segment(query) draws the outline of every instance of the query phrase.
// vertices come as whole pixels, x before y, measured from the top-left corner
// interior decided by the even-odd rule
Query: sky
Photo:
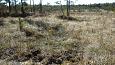
[[[70,1],[74,1],[76,5],[79,4],[88,4],[101,3],[110,3],[115,2],[115,0],[72,0]],[[61,4],[66,4],[66,1],[65,0],[43,0],[43,4],[51,3],[49,4],[54,5],[55,5],[55,2],[57,1],[61,1],[63,3]],[[35,4],[39,4],[39,1],[41,0],[34,0],[35,2]],[[31,0],[27,0],[28,3],[31,3],[29,1]]]

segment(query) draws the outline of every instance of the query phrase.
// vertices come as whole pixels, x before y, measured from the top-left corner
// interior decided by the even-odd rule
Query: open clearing
[[[92,12],[82,12],[78,13],[75,13],[70,16],[74,16],[74,18],[78,19],[78,21],[64,20],[59,19],[55,16],[57,15],[50,15],[45,17],[33,16],[28,17],[24,18],[16,18],[10,17],[4,18],[0,18],[0,56],[1,62],[0,60],[0,65],[115,65],[115,13],[102,13],[96,12],[98,13]],[[21,25],[18,24],[21,20]],[[20,26],[23,28],[20,31]]]

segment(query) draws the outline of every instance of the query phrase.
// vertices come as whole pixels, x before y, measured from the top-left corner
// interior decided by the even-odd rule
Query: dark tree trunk
[[[35,12],[34,1],[34,0],[33,1],[33,12]]]
[[[40,0],[40,13],[42,13],[42,0]]]
[[[67,0],[67,16],[70,16],[70,0]]]
[[[26,13],[24,12],[23,1],[21,0],[21,10],[22,14]]]
[[[30,12],[32,12],[31,4],[31,0],[30,1]]]
[[[9,15],[11,12],[11,1],[9,0]]]
[[[17,9],[16,0],[14,0],[15,2],[15,13],[17,13]]]

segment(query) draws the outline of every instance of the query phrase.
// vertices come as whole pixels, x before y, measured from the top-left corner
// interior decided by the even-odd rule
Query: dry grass
[[[114,59],[115,53],[115,26],[115,18],[114,20],[115,15],[112,13],[107,13],[109,14],[103,13],[77,13],[77,17],[74,13],[74,15],[71,15],[75,17],[76,18],[80,18],[78,19],[83,21],[73,21],[61,20],[55,17],[54,15],[46,17],[29,17],[25,19],[22,19],[22,23],[23,23],[22,27],[22,31],[19,30],[19,18],[15,18],[13,19],[9,17],[10,18],[5,18],[3,19],[4,23],[4,25],[0,26],[0,58],[2,59],[0,62],[0,64],[5,65],[12,65],[10,64],[17,65],[17,64],[24,65],[33,65],[31,64],[38,65],[45,65],[50,64],[57,65],[61,64],[62,65],[114,65],[115,63],[115,57]],[[32,54],[35,52],[37,51],[37,55]],[[39,54],[38,52],[39,50],[40,52]],[[14,62],[17,61],[19,62]]]

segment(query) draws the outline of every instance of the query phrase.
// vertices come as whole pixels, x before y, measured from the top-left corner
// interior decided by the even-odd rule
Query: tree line
[[[97,4],[95,4],[83,5],[85,4],[81,5],[75,5],[73,1],[69,0],[64,1],[66,2],[66,5],[62,5],[61,1],[58,1],[54,2],[58,5],[50,5],[50,3],[48,3],[45,5],[42,4],[42,0],[38,0],[41,2],[37,5],[34,4],[34,0],[28,0],[30,1],[29,5],[27,2],[26,4],[26,0],[20,0],[20,2],[19,2],[16,0],[0,0],[0,16],[1,14],[5,15],[3,13],[11,14],[12,13],[20,13],[25,14],[26,13],[39,11],[39,13],[50,12],[61,11],[61,12],[63,16],[66,10],[66,16],[70,16],[70,14],[71,10],[76,11],[85,11],[86,9],[90,11],[99,11],[101,9],[111,11],[115,11],[115,3],[109,3],[99,4],[101,3]]]
[[[43,13],[43,5],[42,5],[42,0],[40,0],[40,2],[39,5],[34,5],[34,0],[33,0],[32,1],[30,0],[30,4],[26,3],[26,0],[20,0],[20,3],[17,4],[18,1],[17,0],[0,0],[0,5],[1,7],[0,8],[1,8],[1,11],[3,7],[3,11],[5,8],[8,8],[8,12],[10,14],[12,12],[12,8],[13,8],[13,10],[15,13],[18,13],[19,9],[22,9],[20,10],[22,14],[26,13],[24,9],[25,7],[27,8],[28,7],[28,9],[30,9],[31,12],[33,11],[33,12],[35,12],[35,10],[38,10],[39,9],[39,11],[40,13]],[[66,0],[67,3],[66,5],[67,6],[66,9],[67,9],[67,16],[69,16],[70,15],[70,0]],[[61,2],[59,3],[59,1],[56,2],[56,4],[61,4]],[[31,2],[33,2],[33,4],[31,5]],[[3,4],[2,1],[5,1]],[[62,9],[62,5],[61,5],[61,9]],[[47,4],[48,7],[49,7]],[[7,5],[7,4],[9,4]],[[32,6],[34,6],[32,7]],[[52,8],[52,6],[51,7]],[[39,7],[39,8],[38,8]],[[37,8],[37,9],[36,8]],[[27,10],[27,9],[26,9]],[[7,11],[7,10],[6,10]],[[63,10],[62,11],[63,11]],[[3,12],[2,13],[3,13]]]

